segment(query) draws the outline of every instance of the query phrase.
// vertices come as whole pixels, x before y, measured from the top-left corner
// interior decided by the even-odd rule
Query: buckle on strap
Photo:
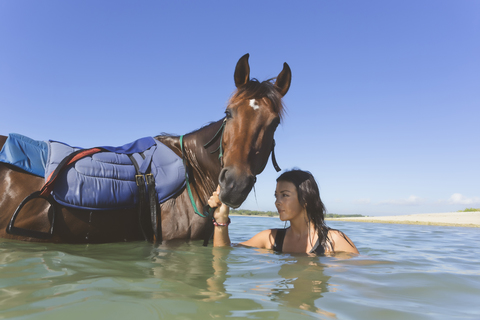
[[[135,180],[138,187],[144,187],[145,185],[145,180],[143,175],[135,175]]]

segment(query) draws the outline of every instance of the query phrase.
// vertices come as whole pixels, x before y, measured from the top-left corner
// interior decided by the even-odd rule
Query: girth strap
[[[156,243],[156,242],[161,243],[162,241],[162,234],[161,217],[159,214],[157,218],[157,201],[156,203],[157,194],[155,188],[155,180],[153,174],[149,173],[151,174],[146,174],[147,187],[148,191],[149,198],[150,204],[150,211],[151,215],[152,227],[154,231],[154,238],[153,242]]]
[[[150,167],[149,165],[140,167],[135,159],[130,153],[128,156],[135,168],[136,172],[135,180],[137,185],[140,199],[138,207],[139,225],[145,240],[148,240],[142,226],[142,215],[145,209],[148,208],[150,213],[152,227],[153,243],[162,242],[161,217],[157,218],[157,200],[156,202],[157,194],[155,188],[155,180],[153,174],[149,173],[145,173]],[[145,203],[147,195],[148,190],[148,207]],[[143,153],[140,153],[143,159],[145,157]],[[150,163],[151,159],[146,162]],[[157,223],[158,220],[161,223]]]

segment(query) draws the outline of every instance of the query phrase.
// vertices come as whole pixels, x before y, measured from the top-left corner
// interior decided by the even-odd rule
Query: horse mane
[[[272,102],[274,110],[279,116],[282,120],[285,112],[285,107],[282,101],[282,97],[278,90],[275,87],[274,81],[276,78],[269,79],[261,82],[255,78],[251,79],[245,84],[238,88],[236,92],[235,91],[230,100],[237,98],[252,99],[260,99],[266,97]]]
[[[154,137],[155,138],[159,138],[163,137],[168,138],[178,138],[182,135],[169,133],[163,132],[160,133],[160,134]],[[199,128],[185,134],[184,135],[192,134],[197,132],[201,130],[206,127],[210,126],[212,124],[218,122],[216,121],[211,121]]]

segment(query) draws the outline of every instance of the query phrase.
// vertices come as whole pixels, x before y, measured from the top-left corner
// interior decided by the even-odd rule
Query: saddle
[[[43,233],[19,228],[14,226],[15,219],[22,207],[29,201],[38,197],[43,198],[50,202],[52,211],[54,207],[52,200],[67,207],[99,211],[104,210],[125,209],[138,207],[139,219],[144,211],[150,211],[154,238],[161,241],[161,227],[157,229],[157,218],[156,211],[157,203],[163,203],[185,187],[185,169],[182,159],[170,149],[152,137],[145,137],[120,147],[113,147],[107,146],[88,149],[72,147],[64,143],[53,141],[44,142],[32,140],[23,136],[14,134],[9,136],[0,154],[0,161],[15,165],[26,171],[25,164],[37,161],[35,165],[35,174],[41,176],[44,172],[45,184],[40,191],[35,192],[23,200],[13,215],[6,232],[16,234],[47,238],[53,235],[54,213],[52,217],[50,233]],[[145,233],[142,229],[145,238]]]
[[[139,176],[143,177],[147,176],[154,180],[154,186],[147,185],[147,191],[155,192],[157,202],[163,203],[183,188],[185,181],[185,169],[181,158],[166,146],[151,137],[146,137],[120,147],[101,147],[95,148],[93,153],[82,157],[70,164],[65,169],[61,166],[57,173],[56,172],[63,160],[76,153],[81,155],[86,149],[75,148],[63,143],[52,141],[48,142],[49,150],[45,173],[47,183],[53,179],[57,179],[52,189],[52,195],[55,201],[65,206],[83,209],[96,210],[126,209],[138,206],[140,202],[141,195],[138,191]]]

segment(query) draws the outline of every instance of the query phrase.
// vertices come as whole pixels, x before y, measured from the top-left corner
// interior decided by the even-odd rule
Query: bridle
[[[212,209],[208,205],[204,206],[203,214],[199,211],[194,199],[193,196],[190,185],[188,171],[188,162],[185,156],[185,151],[184,147],[183,140],[184,135],[180,135],[180,141],[179,141],[181,149],[182,155],[182,159],[184,164],[185,170],[185,178],[186,186],[189,197],[191,203],[195,213],[200,216],[204,218],[208,217],[212,215]],[[219,151],[219,157],[220,164],[222,168],[224,167],[223,156],[224,152],[223,147],[223,136],[226,126],[227,118],[225,117],[220,127],[215,134],[204,146],[205,149],[209,148],[214,142],[220,138],[220,142],[218,147],[214,150],[209,153],[212,154]],[[281,171],[281,169],[278,165],[276,159],[274,150],[275,146],[275,140],[273,140],[272,149],[271,148],[272,162],[274,167],[277,172]],[[256,181],[256,175],[255,177],[255,183]]]
[[[224,131],[226,124],[227,118],[224,118],[222,124],[211,140],[204,145],[205,149],[209,148],[220,136],[220,142],[219,147],[218,147],[210,153],[212,154],[218,151],[219,151],[219,158],[222,169],[223,167],[223,137]],[[277,172],[281,171],[281,169],[277,163],[274,150],[275,150],[275,140],[273,140],[273,143],[271,151],[272,157],[272,162],[274,167]]]
[[[223,137],[224,131],[226,124],[227,118],[225,117],[219,129],[215,134],[211,140],[204,145],[205,149],[209,148],[220,136],[220,142],[218,147],[213,151],[209,153],[212,154],[218,151],[219,151],[219,159],[222,169],[224,165],[223,160]]]

